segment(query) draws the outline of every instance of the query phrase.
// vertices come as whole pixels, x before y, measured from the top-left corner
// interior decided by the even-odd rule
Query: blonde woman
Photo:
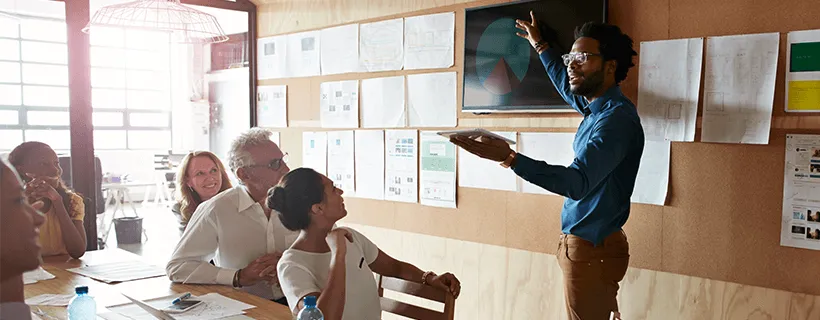
[[[180,232],[184,231],[194,212],[200,204],[210,199],[224,190],[232,188],[232,185],[228,177],[225,169],[222,163],[215,154],[208,151],[196,151],[190,153],[184,158],[179,167],[179,171],[176,176],[176,182],[177,190],[176,195],[177,203],[173,206],[172,211],[178,218],[180,225]]]

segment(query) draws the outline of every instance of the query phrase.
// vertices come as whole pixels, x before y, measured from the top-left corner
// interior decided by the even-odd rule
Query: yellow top
[[[56,210],[53,204],[47,213],[45,211],[45,222],[39,229],[40,233],[39,240],[41,247],[41,256],[47,256],[67,254],[67,250],[63,241],[63,237],[59,219],[56,215]],[[70,198],[70,207],[66,208],[67,212],[73,221],[83,221],[84,217],[84,203],[82,197],[74,193],[67,193]]]

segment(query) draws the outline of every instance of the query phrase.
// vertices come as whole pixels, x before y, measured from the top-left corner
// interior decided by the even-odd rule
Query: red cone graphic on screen
[[[498,95],[503,95],[512,91],[520,85],[520,81],[516,75],[513,72],[503,57],[500,58],[491,72],[484,81],[483,86],[492,93]]]

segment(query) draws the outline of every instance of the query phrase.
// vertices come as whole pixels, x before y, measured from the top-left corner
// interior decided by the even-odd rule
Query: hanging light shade
[[[180,34],[183,43],[217,43],[229,40],[214,16],[181,4],[179,0],[139,0],[130,2],[102,7],[93,16],[83,31],[87,33],[97,26],[102,26],[146,29],[160,31],[166,31]]]

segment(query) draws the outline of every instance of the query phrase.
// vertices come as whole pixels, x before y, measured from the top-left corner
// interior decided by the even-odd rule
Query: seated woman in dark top
[[[177,190],[176,195],[177,203],[172,207],[172,211],[177,217],[180,224],[180,232],[184,231],[188,222],[199,205],[223,191],[233,187],[222,163],[216,155],[208,151],[196,151],[190,153],[184,158],[179,167],[179,171],[176,176],[176,182]]]

